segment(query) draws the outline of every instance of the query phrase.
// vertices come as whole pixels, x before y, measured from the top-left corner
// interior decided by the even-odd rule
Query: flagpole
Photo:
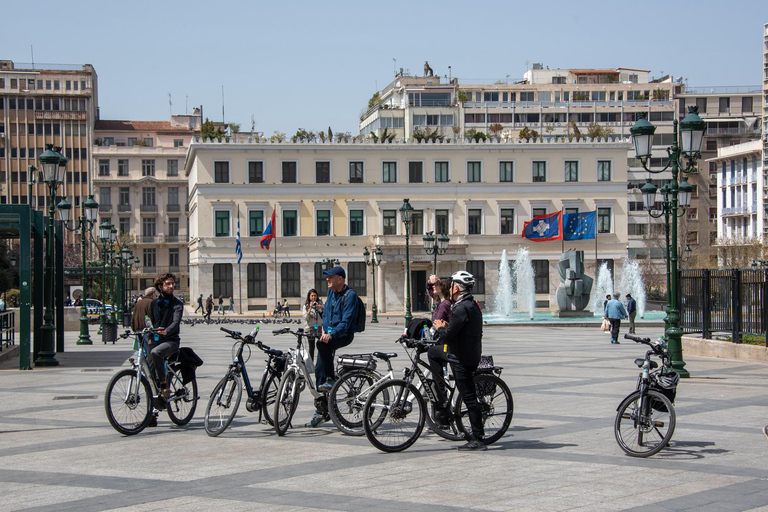
[[[272,226],[272,231],[275,236],[274,241],[273,239],[274,245],[274,282],[275,300],[278,301],[279,299],[277,293],[277,251],[276,230],[276,226],[274,222]],[[273,213],[273,219],[274,217],[274,211]]]
[[[240,245],[240,253],[238,256],[238,276],[239,308],[239,314],[243,314],[242,305],[242,283],[241,268],[242,250],[242,246]],[[238,229],[237,233],[238,239],[238,244],[240,244],[240,213],[239,205],[238,203],[237,222]]]

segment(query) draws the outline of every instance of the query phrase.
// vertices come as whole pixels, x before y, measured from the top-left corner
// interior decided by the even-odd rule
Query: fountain
[[[491,315],[500,318],[512,318],[515,313],[527,313],[528,319],[533,320],[535,311],[535,276],[528,249],[520,248],[517,253],[515,261],[510,266],[507,251],[503,250],[499,265],[499,279],[498,290],[494,299]]]
[[[637,316],[643,319],[645,315],[646,299],[646,295],[644,283],[638,260],[625,259],[623,264],[619,288],[623,296],[630,293],[637,303]]]
[[[607,262],[603,262],[598,269],[597,273],[595,291],[592,297],[591,306],[590,310],[592,311],[594,315],[603,317],[604,312],[604,303],[606,295],[613,295],[613,283],[611,271],[608,268]]]

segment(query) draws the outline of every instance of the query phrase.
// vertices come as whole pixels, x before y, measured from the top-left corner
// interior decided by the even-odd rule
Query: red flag
[[[276,238],[275,229],[275,211],[273,208],[273,212],[271,220],[268,224],[263,233],[261,239],[260,243],[261,247],[268,250],[270,246],[271,240]]]

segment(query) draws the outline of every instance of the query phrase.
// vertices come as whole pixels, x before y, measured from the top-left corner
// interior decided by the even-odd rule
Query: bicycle
[[[154,409],[166,410],[172,422],[180,426],[186,425],[192,418],[196,409],[198,398],[198,389],[196,379],[193,371],[190,379],[189,372],[182,372],[183,365],[179,359],[180,351],[166,359],[165,364],[166,381],[171,393],[167,398],[162,396],[147,361],[148,351],[143,334],[156,334],[161,328],[148,327],[139,332],[126,331],[120,338],[127,338],[132,335],[137,335],[140,340],[136,358],[129,358],[131,368],[122,370],[113,376],[106,389],[105,398],[105,408],[108,420],[115,430],[125,435],[135,435],[144,430],[150,422]]]
[[[366,437],[377,448],[386,452],[395,452],[405,450],[415,442],[431,415],[425,412],[425,394],[433,409],[438,402],[435,384],[420,368],[430,369],[428,364],[421,360],[421,355],[437,342],[430,340],[419,340],[402,337],[397,341],[413,352],[406,352],[412,362],[411,367],[404,369],[404,379],[389,379],[378,384],[370,393],[363,408],[363,426]],[[513,416],[513,400],[509,388],[500,377],[502,367],[478,369],[474,376],[478,402],[481,408],[485,432],[483,443],[488,444],[496,443],[506,432]],[[435,433],[452,440],[461,440],[471,429],[466,409],[459,394],[452,387],[449,419],[450,425],[443,427],[436,424]],[[421,387],[414,384],[415,378],[422,383]]]
[[[674,404],[679,375],[671,370],[671,357],[663,342],[663,337],[654,343],[650,339],[625,334],[624,338],[650,346],[644,358],[637,358],[634,362],[642,370],[638,378],[636,390],[623,399],[617,408],[617,413],[614,425],[614,431],[617,442],[624,452],[633,457],[648,457],[654,455],[667,446],[673,434],[676,423]],[[656,361],[651,360],[652,355],[658,357],[662,360],[661,368]]]
[[[257,325],[248,335],[243,336],[241,332],[230,330],[222,327],[219,329],[236,341],[232,348],[233,361],[229,366],[226,374],[219,382],[211,393],[206,409],[204,422],[206,433],[212,437],[218,436],[226,430],[235,416],[240,404],[244,386],[248,397],[245,408],[250,412],[259,411],[259,423],[264,419],[269,426],[273,424],[271,409],[277,394],[278,384],[284,368],[286,359],[282,351],[271,348],[255,340],[259,330]],[[268,356],[258,389],[253,389],[245,366],[250,357],[250,346],[256,346]],[[244,357],[244,348],[248,346],[248,355]]]
[[[318,390],[314,378],[314,363],[302,341],[303,338],[317,338],[314,333],[306,334],[302,328],[292,332],[288,327],[274,331],[272,335],[293,334],[297,339],[296,349],[290,349],[286,356],[286,366],[279,387],[274,405],[273,424],[277,434],[281,436],[285,435],[298,405],[300,394],[307,386],[314,398],[316,410],[327,411],[327,394]]]

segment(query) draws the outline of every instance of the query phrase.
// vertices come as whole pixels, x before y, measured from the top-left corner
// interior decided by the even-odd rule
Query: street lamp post
[[[697,115],[698,107],[689,107],[689,114],[679,123],[682,148],[678,139],[678,120],[673,121],[673,145],[667,149],[670,162],[661,170],[650,170],[647,165],[648,159],[651,155],[652,139],[656,128],[645,119],[644,114],[640,114],[640,118],[631,129],[636,155],[640,160],[644,169],[651,173],[660,173],[670,169],[673,177],[661,188],[661,212],[653,213],[657,203],[657,187],[648,179],[642,190],[645,208],[651,217],[656,218],[665,217],[667,269],[667,311],[665,337],[672,361],[672,369],[682,377],[689,377],[690,373],[685,368],[683,357],[681,340],[683,332],[680,326],[680,315],[678,307],[678,217],[684,215],[685,208],[689,206],[693,187],[688,183],[687,177],[678,182],[681,173],[688,174],[696,172],[696,161],[701,155],[700,151],[707,124]],[[682,161],[684,156],[688,162]]]
[[[63,181],[64,169],[68,161],[60,152],[61,148],[48,144],[45,150],[38,158],[41,163],[40,180],[48,186],[48,221],[46,233],[46,240],[44,294],[45,301],[44,322],[41,328],[42,334],[41,350],[35,364],[39,366],[56,366],[60,363],[55,357],[55,341],[54,337],[55,327],[53,323],[54,317],[54,228],[55,202],[58,185]]]
[[[400,209],[402,221],[404,223],[405,231],[406,263],[406,304],[405,319],[406,327],[412,319],[411,308],[410,272],[409,247],[409,239],[411,220],[413,211],[413,207],[409,204],[409,199],[405,198],[403,204]]]
[[[449,237],[443,233],[436,237],[433,232],[429,231],[423,238],[424,248],[426,254],[433,256],[433,274],[437,275],[437,256],[445,254],[449,241]]]
[[[110,241],[111,231],[111,223],[105,219],[99,226],[99,238],[102,243],[102,268],[101,297],[102,301],[100,319],[100,327],[99,331],[101,334],[106,318],[106,306],[105,308],[106,300],[106,264],[108,255],[107,254],[107,245]]]
[[[86,251],[87,233],[92,230],[96,221],[96,215],[98,207],[98,203],[94,200],[92,194],[86,200],[81,203],[81,215],[71,227],[69,224],[69,215],[71,208],[71,204],[65,199],[60,202],[58,206],[65,228],[71,231],[79,230],[81,234],[82,292],[80,326],[80,335],[76,344],[81,345],[92,345],[93,343],[89,334],[87,310],[85,303],[86,282]]]
[[[373,251],[369,252],[366,246],[363,253],[366,265],[371,267],[373,287],[373,299],[371,323],[378,323],[377,315],[376,292],[376,269],[381,263],[381,259],[383,255],[381,248],[377,245]]]
[[[338,266],[340,263],[339,259],[327,258],[322,261],[323,266],[324,266],[326,271],[329,270],[335,266]]]
[[[117,228],[112,224],[110,231],[110,244],[108,249],[109,253],[110,271],[109,280],[110,286],[111,302],[110,317],[111,323],[116,323],[116,313],[119,313],[119,305],[116,298],[117,278],[115,274],[115,260],[117,237]]]

